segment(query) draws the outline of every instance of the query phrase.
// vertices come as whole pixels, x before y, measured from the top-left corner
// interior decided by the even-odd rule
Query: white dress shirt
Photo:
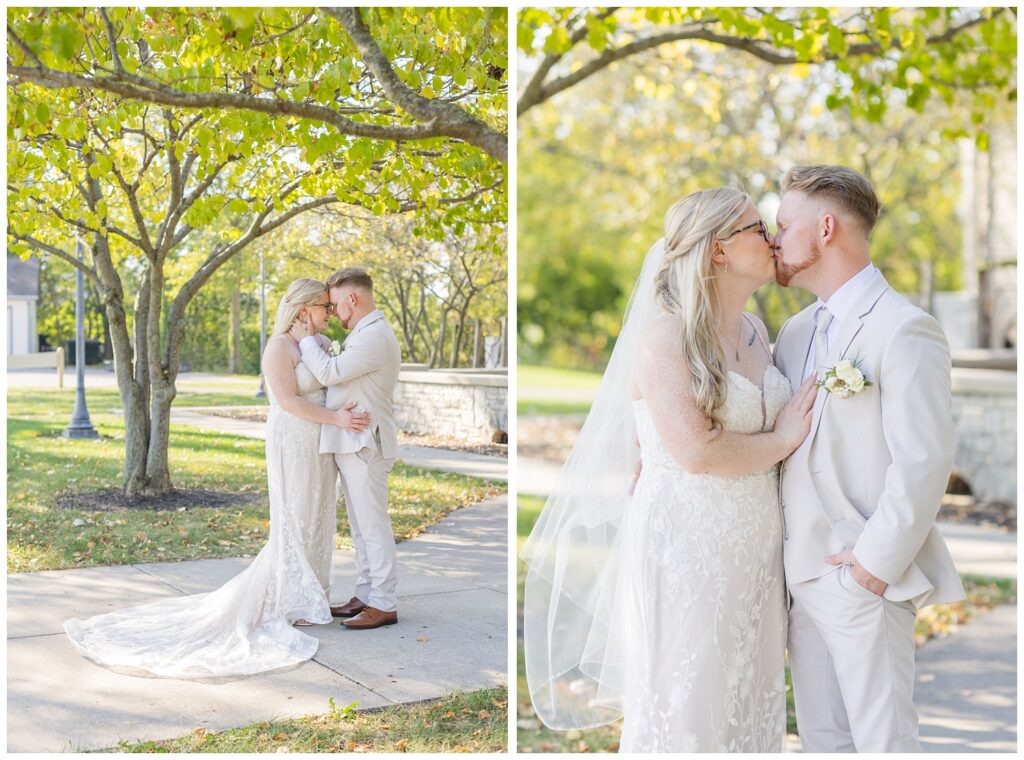
[[[843,321],[849,318],[851,309],[861,295],[872,283],[880,273],[870,262],[866,267],[852,277],[845,283],[826,301],[818,300],[815,305],[815,314],[818,315],[818,309],[824,306],[833,317],[825,333],[826,347],[830,350],[837,337],[842,326]],[[805,378],[815,372],[816,362],[813,332],[803,375]],[[820,314],[816,319],[821,319]]]

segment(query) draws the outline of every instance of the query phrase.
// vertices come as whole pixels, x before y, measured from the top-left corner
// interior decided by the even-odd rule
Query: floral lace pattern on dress
[[[629,672],[632,676],[626,695],[620,752],[781,752],[785,733],[784,649],[786,634],[781,519],[776,468],[739,477],[688,474],[675,464],[662,444],[644,401],[634,404],[644,467],[624,522],[623,571],[628,592]],[[763,391],[743,376],[730,372],[727,399],[717,419],[727,431],[752,434],[771,427],[790,396],[789,382],[772,366],[765,371]]]

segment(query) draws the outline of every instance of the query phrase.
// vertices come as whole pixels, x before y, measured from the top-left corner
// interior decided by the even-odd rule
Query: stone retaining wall
[[[418,365],[405,365],[400,375],[395,397],[396,422],[400,430],[412,433],[448,435],[472,441],[490,442],[495,432],[508,430],[508,401],[507,372],[491,370],[430,370]]]
[[[954,472],[967,483],[974,495],[985,500],[998,500],[1016,504],[1016,372],[992,370],[954,368],[952,374],[952,407],[954,422]]]

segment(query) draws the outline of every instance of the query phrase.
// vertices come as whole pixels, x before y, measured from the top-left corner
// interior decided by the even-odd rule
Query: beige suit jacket
[[[964,598],[962,584],[935,521],[952,467],[951,361],[947,341],[937,321],[891,289],[880,274],[861,294],[820,366],[832,367],[841,359],[855,360],[871,386],[843,400],[819,389],[813,409],[811,431],[800,448],[783,463],[780,481],[786,536],[784,552],[787,582],[791,585],[823,575],[833,569],[823,558],[849,547],[866,570],[889,584],[884,596],[894,601],[912,600],[917,606]],[[775,363],[795,388],[799,387],[814,332],[814,305],[784,323],[775,347]]]
[[[397,455],[397,433],[394,417],[394,394],[401,365],[401,351],[398,341],[383,312],[376,310],[361,319],[346,339],[341,355],[333,357],[318,347],[313,350],[302,350],[302,361],[327,389],[326,403],[328,408],[337,409],[353,400],[372,415],[371,430],[378,434],[384,459],[394,459]],[[320,453],[353,453],[361,447],[358,436],[345,435],[345,430],[333,425],[322,425]]]

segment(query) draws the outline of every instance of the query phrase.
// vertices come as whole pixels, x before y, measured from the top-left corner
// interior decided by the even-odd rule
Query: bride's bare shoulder
[[[682,321],[674,315],[663,313],[654,318],[645,327],[641,336],[642,349],[644,353],[650,353],[657,355],[667,352],[679,352],[681,344],[682,332]]]

